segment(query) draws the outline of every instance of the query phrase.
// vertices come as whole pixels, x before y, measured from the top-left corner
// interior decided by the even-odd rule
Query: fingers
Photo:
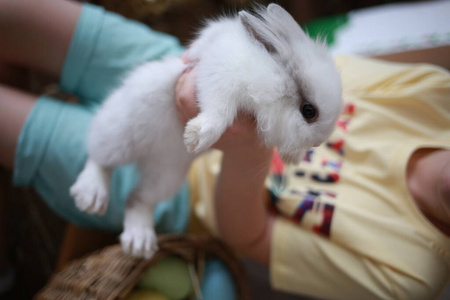
[[[184,64],[188,64],[190,61],[188,57],[188,50],[184,52],[183,53],[180,57]]]
[[[194,117],[199,113],[199,109],[197,105],[195,83],[195,74],[194,65],[189,65],[182,74],[178,80],[176,86],[176,104],[179,120],[185,125],[188,121]]]
[[[191,58],[193,57],[189,57],[189,52],[191,48],[190,48],[184,52],[183,53],[180,57],[180,58],[183,62],[185,64],[194,63],[198,61],[199,60],[193,59]]]

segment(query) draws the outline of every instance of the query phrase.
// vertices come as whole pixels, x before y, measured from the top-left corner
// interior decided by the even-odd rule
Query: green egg
[[[166,257],[157,262],[155,265],[151,266],[143,276],[138,284],[138,286],[142,288],[154,290],[166,296],[172,300],[177,300],[186,298],[191,293],[193,288],[190,277],[188,266],[186,262],[180,258],[171,256],[172,257]]]
[[[159,293],[154,291],[144,290],[135,290],[131,292],[126,299],[127,300],[170,300],[165,296],[164,296]]]

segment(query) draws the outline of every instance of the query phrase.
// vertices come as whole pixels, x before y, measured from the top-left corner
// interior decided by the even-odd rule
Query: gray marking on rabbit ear
[[[241,22],[248,33],[253,37],[261,44],[262,44],[269,53],[273,54],[277,52],[275,46],[267,40],[271,39],[270,35],[272,35],[269,29],[262,19],[260,19],[244,11],[239,11],[239,17]]]

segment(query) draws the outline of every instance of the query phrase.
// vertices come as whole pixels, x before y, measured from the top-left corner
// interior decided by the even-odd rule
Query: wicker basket
[[[162,258],[169,255],[176,255],[187,261],[195,271],[194,290],[196,290],[195,281],[200,282],[204,265],[205,258],[213,256],[221,260],[227,265],[235,280],[239,300],[250,300],[248,286],[243,267],[239,260],[230,249],[218,240],[208,236],[190,235],[163,235],[158,238],[159,250],[151,260],[139,259],[123,253],[120,245],[113,245],[86,257],[75,261],[53,276],[47,285],[36,295],[34,299],[43,300],[83,299],[90,300],[125,299],[138,282],[145,271],[153,264]]]

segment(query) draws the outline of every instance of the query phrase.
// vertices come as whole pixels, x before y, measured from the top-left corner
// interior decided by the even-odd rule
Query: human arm
[[[223,138],[221,143],[231,144],[231,148],[223,148],[223,154],[221,170],[215,189],[215,200],[216,218],[221,236],[229,245],[263,264],[268,265],[270,258],[270,245],[273,222],[273,218],[266,208],[264,199],[266,195],[264,184],[272,153],[255,141],[251,140],[255,135],[251,132],[248,141],[236,142],[239,147],[232,147],[233,143],[232,137]]]
[[[82,8],[81,4],[74,1],[66,1],[44,0],[40,1],[26,0],[20,1],[0,1],[0,52],[0,61],[8,65],[27,68],[39,71],[49,76],[54,79],[59,79],[68,48]]]
[[[270,246],[273,218],[266,209],[264,198],[266,194],[264,183],[272,155],[272,150],[262,145],[257,134],[253,117],[239,113],[237,118],[232,126],[227,130],[213,147],[223,151],[223,156],[220,175],[218,178],[215,190],[215,203],[216,219],[220,237],[229,245],[244,254],[268,266],[270,255]],[[195,69],[189,68],[179,79],[177,86],[177,105],[180,119],[184,124],[198,113],[195,97]]]

